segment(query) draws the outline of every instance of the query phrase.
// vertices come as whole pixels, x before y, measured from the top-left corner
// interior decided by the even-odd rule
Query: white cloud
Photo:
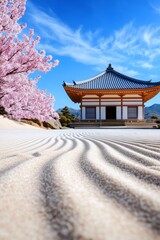
[[[160,27],[157,27],[149,25],[148,27],[144,28],[143,37],[144,42],[148,44],[146,45],[153,46],[159,46],[160,42]]]
[[[160,6],[157,6],[153,4],[155,3],[150,3],[150,5],[155,11],[156,12],[159,14],[160,14]]]
[[[114,35],[113,48],[122,49],[120,50],[126,49],[124,50],[129,49],[133,47],[135,48],[138,38],[138,35],[136,29],[134,29],[133,24],[134,23],[128,23],[130,24],[126,24],[122,29],[116,31]]]
[[[154,74],[151,74],[150,77],[151,80],[159,80],[159,76]]]
[[[148,62],[140,61],[137,63],[141,66],[140,67],[147,69],[153,69],[154,68],[153,64],[152,64]]]
[[[147,62],[144,62],[142,65],[143,68],[151,69],[155,67],[151,64]]]
[[[136,77],[138,75],[139,75],[137,71],[132,70],[128,70],[128,68],[124,66],[125,67],[121,66],[115,66],[116,70],[123,73],[124,74],[129,76]]]
[[[132,69],[137,68],[151,69],[155,67],[154,61],[156,60],[160,63],[160,27],[152,25],[146,26],[140,26],[139,28],[135,28],[133,22],[124,25],[121,29],[117,30],[110,35],[105,37],[100,35],[99,29],[94,32],[89,31],[84,33],[82,26],[81,26],[74,30],[62,22],[53,14],[50,15],[39,9],[34,4],[30,4],[29,8],[31,20],[39,31],[41,36],[43,36],[39,48],[47,50],[52,53],[62,56],[68,56],[82,63],[95,66],[97,68],[104,70],[109,63],[112,63],[116,68],[118,70],[132,76],[138,75],[137,71]],[[129,67],[132,70],[128,70]]]

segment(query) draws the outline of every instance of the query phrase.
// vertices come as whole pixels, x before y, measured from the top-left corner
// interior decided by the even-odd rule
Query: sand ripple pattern
[[[160,131],[156,129],[100,129],[80,130],[68,130],[45,131],[20,130],[4,131],[0,131],[0,239],[5,240],[26,240],[30,239],[43,240],[138,240],[144,239],[147,240],[158,240],[160,235]]]

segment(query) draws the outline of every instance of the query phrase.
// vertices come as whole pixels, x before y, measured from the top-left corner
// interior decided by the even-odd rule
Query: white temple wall
[[[106,106],[114,106],[121,105],[121,102],[101,102],[101,105]]]
[[[135,101],[131,102],[125,102],[124,100],[123,105],[142,105],[142,102],[133,102]]]
[[[116,118],[117,120],[121,120],[121,108],[122,107],[118,106],[116,108]]]
[[[99,102],[97,101],[82,101],[82,120],[86,120],[86,107],[93,106],[91,107],[95,106],[96,110],[96,120],[99,120],[100,118],[100,113],[101,115],[101,120],[106,120],[106,107],[109,106],[116,106],[116,118],[117,120],[121,120],[121,102],[117,101],[118,102],[101,102],[101,111],[99,107]],[[135,101],[131,102],[127,101],[128,102],[123,101],[122,104],[122,118],[123,120],[127,120],[128,118],[128,107],[131,106],[137,106],[137,112],[138,110],[137,119],[139,120],[143,120],[143,105],[142,101]]]
[[[106,108],[105,107],[101,107],[101,120],[105,120],[106,118]]]
[[[123,120],[129,119],[128,118],[128,110],[127,106],[123,106]]]
[[[94,102],[90,101],[86,102],[88,101],[84,101],[82,102],[83,106],[94,106],[99,105],[99,102]]]
[[[143,120],[143,107],[142,106],[138,106],[138,120]]]
[[[96,120],[99,120],[99,107],[96,107]]]
[[[85,107],[82,107],[82,120],[85,120],[86,118],[86,114]]]

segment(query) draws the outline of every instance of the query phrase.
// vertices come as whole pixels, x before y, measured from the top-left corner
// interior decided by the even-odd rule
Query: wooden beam
[[[115,94],[119,95],[132,94],[138,94],[142,96],[143,93],[144,95],[144,102],[148,101],[150,99],[156,95],[160,92],[160,86],[156,87],[147,88],[143,89],[144,88],[140,89],[79,89],[67,86],[66,86],[64,87],[66,92],[71,99],[72,101],[76,103],[76,102],[80,103],[82,99],[82,95],[83,96],[87,94],[88,95],[111,95]]]

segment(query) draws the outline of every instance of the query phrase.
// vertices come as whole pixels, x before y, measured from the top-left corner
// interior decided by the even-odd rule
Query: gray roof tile
[[[122,74],[116,71],[114,71],[110,64],[106,71],[105,71],[98,75],[92,78],[82,82],[77,82],[74,84],[70,84],[66,83],[67,86],[78,89],[135,89],[148,88],[156,86],[160,86],[160,82],[158,82],[144,81],[132,78]]]

